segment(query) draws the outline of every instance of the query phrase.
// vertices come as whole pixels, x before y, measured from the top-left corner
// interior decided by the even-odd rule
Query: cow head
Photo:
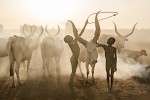
[[[147,54],[146,50],[142,50],[140,51],[141,55],[147,56]]]
[[[117,34],[116,39],[116,40],[115,44],[114,44],[117,49],[119,52],[124,48],[125,42],[125,41],[129,41],[128,40],[127,38],[131,35],[133,34],[135,27],[137,24],[138,23],[135,24],[131,32],[128,34],[124,36],[122,35],[118,32],[116,24],[113,22],[115,27],[115,33]]]
[[[100,34],[100,27],[99,22],[97,17],[98,17],[99,12],[97,12],[95,18],[95,24],[96,30],[94,36],[91,41],[88,41],[79,36],[78,33],[77,29],[73,22],[69,20],[69,22],[71,22],[73,28],[73,32],[76,39],[85,46],[86,49],[89,62],[90,63],[95,65],[96,61],[97,63],[98,53],[96,48],[96,44]],[[88,20],[87,18],[85,25],[83,29],[85,29],[85,28],[87,24]],[[81,32],[83,32],[82,30]]]
[[[33,49],[37,49],[39,47],[40,43],[40,38],[43,33],[43,27],[41,26],[39,27],[34,25],[30,26],[31,25],[24,24],[22,28],[22,32],[25,37],[26,44],[30,47],[29,48]],[[27,32],[28,34],[29,35],[26,34]]]
[[[48,31],[47,26],[46,24],[45,30],[48,36],[54,37],[58,36],[60,32],[60,28],[58,24],[58,31],[54,34],[56,35],[53,35]]]

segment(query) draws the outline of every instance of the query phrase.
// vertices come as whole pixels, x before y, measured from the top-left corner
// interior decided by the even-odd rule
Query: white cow
[[[136,62],[138,59],[138,58],[144,55],[145,56],[147,56],[147,54],[146,50],[136,51],[127,49],[123,49],[121,52],[123,55],[129,58],[133,58]]]
[[[125,42],[125,41],[129,41],[128,40],[127,38],[131,35],[133,34],[135,27],[137,24],[138,23],[135,24],[131,32],[128,34],[124,36],[122,35],[118,32],[116,24],[113,22],[115,27],[115,33],[117,34],[116,38],[115,36],[103,34],[99,37],[98,42],[98,43],[107,45],[107,42],[108,38],[113,37],[115,37],[116,41],[114,45],[118,51],[119,52],[124,48]]]
[[[45,76],[45,68],[46,66],[49,75],[50,75],[49,68],[50,60],[51,62],[52,58],[54,58],[56,62],[56,69],[57,75],[60,75],[59,61],[63,50],[63,44],[62,40],[58,37],[55,36],[59,35],[60,31],[60,29],[58,25],[58,30],[56,34],[54,36],[51,34],[50,33],[47,29],[47,25],[45,28],[45,30],[48,35],[49,36],[47,36],[42,40],[41,45],[41,53],[43,61],[43,69],[44,73],[43,76]]]
[[[88,82],[89,69],[89,65],[91,65],[92,69],[91,71],[92,73],[92,81],[95,82],[94,77],[94,72],[95,64],[97,63],[98,53],[96,48],[97,46],[96,44],[98,39],[100,35],[101,29],[100,31],[100,26],[98,20],[98,18],[97,17],[100,12],[97,12],[95,18],[95,25],[96,29],[93,39],[91,41],[87,41],[81,37],[80,36],[80,35],[82,32],[78,35],[78,31],[77,31],[76,27],[73,22],[69,20],[71,22],[73,29],[74,35],[78,41],[82,44],[82,48],[80,44],[79,46],[80,48],[79,63],[79,67],[81,70],[80,66],[81,62],[85,62],[87,74],[87,78],[86,82]],[[85,26],[84,27],[85,29]]]
[[[22,83],[20,79],[19,72],[20,65],[23,61],[27,60],[28,61],[27,66],[27,73],[28,71],[32,55],[33,50],[37,49],[37,48],[39,44],[39,39],[36,39],[32,38],[33,33],[31,34],[27,37],[23,37],[17,36],[10,37],[8,42],[7,45],[8,54],[10,63],[10,76],[12,76],[12,80],[13,80],[12,84],[13,88],[15,86],[14,79],[14,63],[16,60],[16,66],[15,70],[17,78],[19,84],[23,84]],[[25,35],[24,31],[24,27],[27,27],[25,28],[29,27],[29,28],[31,27],[26,25],[26,23],[23,27],[23,32]],[[43,32],[43,28],[41,25],[42,31],[41,29],[41,33],[40,36]]]
[[[8,55],[6,48],[6,45],[8,41],[8,39],[0,38],[0,58],[3,57],[9,56]]]
[[[8,40],[7,38],[0,38],[0,58],[3,57],[9,56],[8,55],[8,53],[6,47]],[[36,26],[35,28],[33,24],[31,28],[33,34],[36,29]],[[23,63],[25,67],[25,63],[23,61]],[[25,37],[27,36],[23,34]],[[19,30],[22,30],[22,26],[21,29]],[[25,24],[25,26],[26,26],[26,25]],[[34,31],[33,32],[33,30],[34,30]],[[22,32],[21,31],[21,33],[22,33]],[[27,33],[27,32],[26,31],[26,33]]]

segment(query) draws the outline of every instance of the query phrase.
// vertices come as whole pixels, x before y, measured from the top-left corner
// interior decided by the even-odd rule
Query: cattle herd
[[[61,75],[60,70],[60,63],[62,52],[64,49],[64,43],[63,38],[58,37],[61,33],[61,29],[58,25],[58,30],[54,35],[47,29],[47,25],[44,30],[43,26],[29,25],[25,24],[20,28],[20,32],[25,36],[19,36],[15,35],[10,37],[7,39],[0,38],[0,42],[4,44],[0,44],[0,57],[2,57],[9,56],[10,68],[10,75],[12,78],[12,84],[13,88],[15,86],[14,79],[14,72],[16,73],[18,84],[23,84],[21,81],[19,74],[19,69],[21,64],[24,64],[25,61],[27,61],[27,73],[29,73],[28,71],[29,69],[32,56],[32,54],[39,46],[41,49],[41,56],[43,64],[42,66],[43,70],[43,78],[45,75],[45,71],[48,71],[50,74],[49,69],[51,60],[55,58],[56,65],[56,69],[57,75]],[[98,51],[96,44],[97,42],[106,45],[107,41],[108,38],[113,36],[105,34],[101,34],[97,35],[95,33],[93,38],[92,36],[92,41],[88,41],[82,38],[83,40],[87,42],[86,46],[80,43],[79,42],[80,49],[79,64],[78,64],[82,74],[81,62],[85,62],[86,67],[87,71],[87,78],[88,80],[89,69],[89,65],[91,65],[92,69],[92,77],[94,80],[94,69],[97,62],[98,54],[99,52],[99,55],[103,53],[103,51]],[[119,33],[116,25],[114,21],[113,23],[115,28],[116,38],[115,36],[116,41],[114,45],[118,51],[118,55],[124,55],[123,60],[125,59],[132,58],[137,61],[138,58],[143,55],[147,56],[146,50],[137,51],[129,50],[125,48],[124,49],[125,41],[128,41],[128,37],[133,34],[137,23],[134,25],[132,31],[128,34],[124,36]],[[42,37],[43,33],[47,33],[46,34],[43,39]],[[41,30],[37,32],[36,30]]]

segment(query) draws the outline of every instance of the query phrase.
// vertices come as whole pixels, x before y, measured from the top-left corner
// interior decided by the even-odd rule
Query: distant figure
[[[66,44],[67,42],[72,52],[72,55],[70,59],[72,70],[72,71],[69,84],[70,87],[73,88],[73,82],[76,71],[77,66],[78,64],[78,60],[80,52],[80,49],[78,44],[77,43],[77,39],[75,38],[74,40],[72,36],[68,35],[67,34],[64,38],[64,42],[65,40]],[[88,19],[87,19],[83,28],[81,32],[81,33],[84,32],[85,28],[88,23]],[[76,32],[78,32],[77,29]]]
[[[108,92],[110,92],[112,90],[114,78],[114,72],[118,71],[117,70],[117,66],[116,68],[117,63],[117,59],[116,48],[112,46],[115,42],[115,39],[112,37],[110,37],[107,42],[108,46],[107,45],[99,44],[98,43],[98,47],[103,47],[105,52],[106,64],[107,79],[108,88]],[[110,81],[110,77],[111,79],[111,84]]]

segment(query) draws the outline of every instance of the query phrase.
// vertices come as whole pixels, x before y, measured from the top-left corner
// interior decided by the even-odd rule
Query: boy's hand
[[[117,70],[116,66],[114,69],[114,72],[118,71]]]

